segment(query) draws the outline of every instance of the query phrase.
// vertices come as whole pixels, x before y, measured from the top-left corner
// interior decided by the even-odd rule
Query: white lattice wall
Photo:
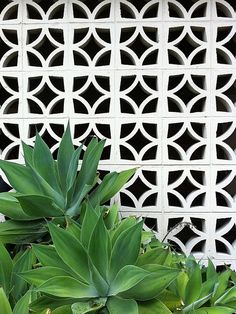
[[[173,226],[182,221],[193,224],[190,228],[186,225],[170,231],[167,237],[188,253],[193,252],[200,258],[213,257],[218,265],[223,261],[236,265],[236,224],[235,183],[236,111],[235,107],[236,93],[236,25],[236,0],[129,0],[83,0],[12,0],[0,0],[0,79],[1,119],[0,150],[2,158],[22,161],[21,139],[32,145],[36,128],[55,152],[59,141],[69,117],[74,137],[74,143],[79,144],[88,136],[94,134],[100,138],[108,138],[100,167],[102,171],[139,166],[137,174],[117,198],[121,203],[123,215],[132,214],[146,216],[146,227],[156,230],[161,240]]]

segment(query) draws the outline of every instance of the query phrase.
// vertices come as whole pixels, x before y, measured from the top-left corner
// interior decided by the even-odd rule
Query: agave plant
[[[99,177],[97,170],[105,142],[104,140],[98,141],[95,137],[90,141],[84,154],[83,160],[79,172],[77,172],[79,160],[84,146],[82,145],[75,149],[72,142],[71,134],[69,124],[60,143],[57,158],[55,161],[48,147],[41,137],[37,133],[34,148],[22,142],[24,154],[25,165],[22,165],[4,160],[0,160],[0,168],[3,170],[15,192],[7,193],[0,193],[0,212],[11,219],[1,224],[0,225],[0,240],[4,243],[12,243],[19,244],[33,242],[41,239],[47,234],[46,221],[57,218],[57,223],[65,221],[64,217],[68,216],[76,218],[80,215],[85,199],[89,199],[90,203],[94,206],[105,203],[118,192],[134,173],[135,169],[126,170],[119,173],[113,172],[107,174],[99,185],[95,187]]]
[[[198,263],[193,256],[185,257],[185,271],[181,272],[174,282],[158,297],[174,314],[203,314],[207,313],[212,314],[232,314],[236,312],[236,298],[235,273],[230,269],[218,274],[213,264],[209,259],[208,266],[205,268]]]
[[[28,282],[36,287],[36,291],[41,293],[41,297],[29,305],[32,311],[40,312],[46,308],[50,308],[53,314],[60,310],[65,314],[100,313],[127,313],[131,314],[148,313],[148,307],[155,306],[157,313],[164,313],[162,309],[169,310],[166,306],[156,298],[178,275],[180,271],[172,267],[163,266],[159,264],[157,255],[148,253],[140,254],[143,221],[138,221],[133,216],[117,223],[117,207],[113,208],[108,220],[104,219],[104,214],[98,206],[95,210],[89,203],[81,226],[70,218],[67,219],[67,227],[64,229],[52,223],[48,223],[53,245],[33,244],[33,250],[42,267],[21,273],[22,277]]]

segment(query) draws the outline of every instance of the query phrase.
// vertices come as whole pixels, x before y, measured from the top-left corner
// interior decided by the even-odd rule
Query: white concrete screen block
[[[111,170],[119,170],[132,167],[139,167],[137,173],[115,199],[121,204],[122,215],[134,214],[145,217],[145,227],[154,230],[159,238],[167,240],[188,253],[192,253],[205,261],[209,255],[217,264],[226,263],[236,266],[236,158],[235,154],[236,142],[236,43],[236,0],[84,0],[0,0],[0,158],[22,162],[21,140],[33,145],[36,130],[38,130],[55,154],[65,126],[70,121],[75,146],[94,134],[100,138],[106,138],[106,144],[100,167],[101,175]]]

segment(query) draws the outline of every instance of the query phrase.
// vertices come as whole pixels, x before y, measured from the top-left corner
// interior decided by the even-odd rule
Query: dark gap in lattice
[[[42,80],[42,76],[37,76],[39,77],[32,77],[28,79],[28,85],[27,83],[28,88],[28,92],[30,92],[37,88],[39,84],[40,84]]]
[[[153,50],[155,51],[150,52],[146,57],[143,62],[142,65],[146,65],[157,64],[158,56],[158,52],[159,54],[158,50]]]
[[[169,15],[170,17],[179,18],[184,18],[184,16],[182,12],[177,5],[173,4],[175,3],[168,2],[168,7]]]
[[[64,12],[65,6],[66,5],[62,4],[58,6],[50,13],[49,17],[49,21],[51,19],[62,19],[64,16]]]
[[[34,6],[28,4],[26,5],[27,11],[27,17],[30,19],[42,20],[42,17],[39,12]]]
[[[235,240],[236,228],[235,223],[232,228],[225,234],[222,236],[222,237],[228,241],[231,245],[233,244]]]
[[[17,4],[15,5],[8,10],[5,14],[3,18],[3,20],[10,20],[17,19],[18,17],[18,9],[19,5]]]
[[[123,50],[120,50],[121,64],[128,65],[135,65],[135,62],[133,58],[130,54]]]
[[[65,91],[64,82],[63,78],[62,77],[50,76],[49,78],[51,82],[56,88],[57,89],[63,92]]]
[[[36,3],[42,8],[45,13],[46,13],[51,6],[56,2],[52,0],[34,0],[35,4]]]
[[[50,127],[52,130],[58,137],[62,138],[64,131],[64,125],[60,124],[58,124],[50,123]]]
[[[11,48],[11,46],[10,48],[0,36],[0,48],[1,46],[0,53],[0,58],[2,58],[6,52],[8,52]]]
[[[4,123],[4,125],[9,132],[10,133],[15,137],[18,138],[20,137],[19,132],[19,126],[16,124],[8,123]]]
[[[104,138],[108,138],[111,139],[111,134],[110,125],[100,124],[101,123],[96,123],[96,126],[98,130],[104,137]]]
[[[129,160],[135,160],[135,157],[134,157],[132,152],[129,149],[122,145],[119,145],[120,154],[120,158],[122,159]]]
[[[89,126],[89,123],[82,123],[84,124],[79,124],[74,126],[74,136],[73,136],[75,139],[80,137],[85,133]],[[83,140],[79,140],[84,143],[83,144],[87,145],[90,142],[91,138],[92,137],[87,137]]]
[[[134,108],[132,106],[128,101],[127,103],[127,100],[121,98],[120,101],[120,105],[121,113],[135,114]]]
[[[133,184],[128,187],[127,186],[127,190],[131,192],[137,199],[141,199],[140,198],[143,194],[149,190],[149,186],[148,188],[138,176],[137,178],[134,182]]]
[[[136,27],[131,27],[127,28],[123,28],[121,31],[120,36],[120,43],[122,43],[129,39],[134,33],[136,29]]]
[[[184,64],[184,63],[181,57],[174,51],[170,49],[168,49],[168,60],[169,64],[175,64],[179,65]]]
[[[178,192],[186,199],[189,194],[193,192],[198,190],[198,188],[194,185],[192,183],[187,176],[182,183],[177,187],[173,190],[176,190]]]
[[[173,146],[167,145],[168,153],[168,158],[171,160],[182,160],[182,158],[180,154]]]
[[[206,16],[207,4],[208,3],[203,3],[197,7],[194,11],[191,16],[191,18],[199,18],[204,17]],[[186,1],[185,2],[186,4]]]
[[[189,56],[193,51],[195,48],[199,47],[199,44],[195,42],[194,41],[189,35],[190,34],[186,34],[182,40],[179,43],[175,45],[178,49],[180,49],[182,53],[184,53],[186,57],[190,57]]]
[[[111,43],[111,39],[110,30],[108,29],[100,28],[96,28],[96,31],[98,35],[101,39],[107,43]]]
[[[75,65],[84,66],[88,66],[88,63],[85,57],[80,53],[76,51],[73,51],[74,66]]]
[[[73,3],[73,16],[74,18],[87,19],[88,17],[86,12],[82,7],[78,5]]]
[[[120,91],[122,91],[129,88],[133,83],[135,80],[136,76],[132,75],[134,76],[125,76],[121,78],[120,89]]]
[[[227,246],[222,242],[218,240],[215,240],[216,251],[217,253],[221,253],[230,254],[230,252]]]
[[[183,206],[181,202],[177,196],[169,192],[167,194],[168,202],[168,206],[180,207],[184,207]]]
[[[203,49],[197,53],[193,58],[191,62],[191,65],[198,64],[200,64],[205,63],[206,57],[206,49]]]
[[[231,158],[227,151],[226,152],[225,148],[217,144],[216,147],[216,153],[217,159],[228,160],[232,159]]]
[[[27,44],[31,44],[32,43],[38,38],[42,31],[41,27],[40,29],[36,29],[28,30],[27,33]]]
[[[224,133],[228,131],[228,129],[232,126],[233,122],[221,122],[223,123],[218,123],[216,134],[217,137],[219,137],[224,134]]]
[[[62,66],[64,63],[64,52],[62,51],[60,52],[58,52],[50,61],[49,65],[50,67],[57,66]]]
[[[140,33],[139,33],[135,39],[128,45],[127,46],[140,58],[147,49],[151,47],[151,44],[144,40]]]
[[[204,27],[192,26],[191,29],[193,33],[196,37],[202,41],[206,41],[206,34],[205,29]]]
[[[203,123],[191,122],[191,126],[195,133],[196,133],[201,137],[205,137],[205,124]]]
[[[17,31],[15,30],[5,29],[1,30],[3,31],[3,33],[8,40],[12,43],[16,45],[18,45],[18,38]]]
[[[64,99],[61,99],[59,100],[54,104],[49,113],[52,114],[56,114],[63,113],[64,111]]]
[[[13,2],[10,0],[1,0],[0,3],[0,12],[2,12],[2,10],[9,4]]]
[[[229,88],[225,91],[222,93],[225,95],[231,100],[234,105],[236,102],[236,81],[234,81],[234,84]]]
[[[194,254],[192,253],[204,252],[206,241],[207,240],[202,240],[200,241],[192,248],[191,253]]]
[[[77,29],[74,30],[74,34],[73,43],[75,44],[79,42],[84,39],[87,34],[89,30],[88,26],[87,28],[83,28]]]
[[[110,91],[110,81],[109,77],[101,76],[95,76],[95,78],[97,82],[104,90],[109,91]]]
[[[232,171],[230,170],[218,170],[217,173],[216,184],[218,184],[224,180],[230,175]]]
[[[170,185],[179,179],[183,173],[183,170],[180,170],[176,171],[170,171],[168,175],[168,185]]]
[[[46,129],[42,135],[41,135],[43,139],[49,147],[50,148],[54,146],[56,143],[57,145],[57,142],[50,134]],[[59,125],[57,125],[57,130],[59,127]],[[61,127],[63,127],[62,125]]]
[[[143,206],[146,207],[151,206],[155,206],[157,202],[157,200],[158,194],[156,193],[152,193],[154,194],[149,195],[145,200],[143,203]]]
[[[184,76],[182,73],[181,75],[179,75],[169,76],[168,86],[168,90],[172,90],[173,89],[177,86],[179,85],[182,80]]]
[[[12,67],[17,66],[18,62],[18,52],[13,52],[12,54],[8,56],[6,60],[4,61],[3,66],[4,67]]]
[[[36,124],[31,124],[29,125],[28,134],[29,138],[31,138],[35,136],[38,131],[38,134],[43,127],[43,123],[38,123]]]
[[[231,5],[230,6],[234,9],[232,10],[236,11],[236,4],[235,0],[227,0],[227,3]]]
[[[92,60],[95,56],[104,46],[95,39],[93,33],[90,37],[81,47],[90,57]]]
[[[199,94],[200,93],[196,92],[194,88],[190,85],[188,81],[186,81],[182,88],[178,90],[175,94],[176,95],[186,104],[190,102],[195,96]]]
[[[108,18],[110,17],[111,5],[109,2],[108,4],[104,5],[98,12],[95,17],[95,19],[99,19]]]
[[[168,151],[168,159],[173,160],[182,160],[182,158],[180,154],[173,146],[167,145]]]
[[[205,89],[205,76],[199,75],[191,75],[191,77],[193,81],[199,88],[204,89]]]
[[[134,19],[135,17],[134,13],[133,12],[130,8],[130,7],[123,3],[120,3],[120,7],[121,17],[124,18]]]
[[[95,66],[99,67],[97,66],[105,66],[110,64],[111,56],[111,51],[107,51],[101,55],[97,61],[95,65]]]
[[[167,241],[169,245],[172,249],[178,253],[183,253],[183,250],[182,249],[175,241],[167,239],[169,240]]]
[[[74,92],[82,88],[85,84],[87,82],[88,76],[81,76],[79,77],[74,77],[73,86],[73,92]]]
[[[121,206],[125,206],[135,208],[135,205],[132,199],[126,194],[121,192],[120,194]]]
[[[19,99],[13,99],[15,100],[11,101],[5,109],[4,112],[4,114],[13,114],[18,112],[19,104]]]
[[[196,229],[200,231],[204,231],[205,227],[205,219],[203,219],[195,217],[191,217],[190,219],[193,225]]]
[[[167,137],[170,138],[176,134],[182,127],[184,123],[182,122],[178,122],[180,123],[174,123],[169,125]]]
[[[232,265],[230,264],[225,264],[223,265],[216,265],[216,269],[217,273],[221,273],[227,270],[229,269],[227,268],[232,268]]]
[[[13,188],[5,182],[0,175],[0,192],[7,192],[11,190]]]
[[[156,91],[158,90],[158,84],[157,77],[155,76],[150,76],[144,75],[143,78],[144,82],[152,89]]]
[[[181,34],[184,28],[185,27],[170,27],[169,30],[168,38],[168,42],[171,42],[177,39]]]
[[[157,128],[156,124],[148,123],[144,123],[142,124],[145,131],[151,136],[155,138],[158,138],[157,129]]]
[[[156,43],[158,42],[158,29],[153,27],[143,27],[144,32],[149,39]]]
[[[1,104],[3,104],[6,100],[12,96],[12,94],[11,94],[5,89],[1,83],[0,84],[0,90],[1,100]]]
[[[49,27],[49,32],[50,34],[58,43],[63,44],[64,44],[64,36],[63,31],[62,29],[50,28]]]
[[[33,47],[45,58],[43,59],[47,59],[47,58],[57,47],[53,44],[51,42],[45,34],[44,36],[40,42],[35,46]]]
[[[14,142],[10,139],[10,138],[6,136],[4,132],[0,129],[0,150],[2,151],[8,146]]]
[[[95,114],[99,114],[108,113],[110,112],[110,99],[106,99],[102,101],[99,105],[95,111]]]
[[[185,245],[191,240],[199,237],[199,235],[198,235],[194,232],[190,226],[186,225],[185,225],[183,229],[179,232],[176,234],[174,235]]]
[[[219,89],[223,87],[228,83],[232,76],[232,74],[221,74],[217,76],[217,80],[216,89]]]
[[[155,99],[150,100],[145,106],[142,112],[143,114],[147,113],[151,113],[156,112],[158,104],[158,98],[153,98]]]
[[[4,76],[4,80],[9,87],[13,90],[17,92],[19,92],[18,78],[14,77],[10,77]]]
[[[90,83],[90,84],[86,90],[82,93],[79,95],[82,97],[89,103],[91,107],[93,106],[98,99],[102,96],[104,95],[99,91],[97,90],[93,84],[94,83]]]
[[[51,90],[47,83],[46,82],[37,94],[33,95],[36,97],[43,103],[46,108],[52,100],[56,97],[58,96],[55,92]]]
[[[144,217],[144,222],[147,227],[154,231],[158,231],[158,226],[157,219],[155,218],[148,217]]]
[[[173,142],[177,143],[184,151],[187,151],[190,147],[199,142],[200,141],[192,137],[191,133],[190,133],[187,128],[184,133]]]
[[[192,176],[199,184],[204,185],[205,181],[205,175],[203,171],[193,170],[190,171],[190,172]]]
[[[236,128],[232,133],[232,134],[227,137],[223,142],[227,144],[234,152],[236,148]]]
[[[229,223],[230,223],[231,219],[232,218],[218,218],[216,222],[216,231],[217,231]]]
[[[80,101],[76,99],[73,99],[74,111],[75,113],[88,114],[88,111],[85,105]]]
[[[192,207],[204,206],[205,203],[206,193],[202,193],[200,194],[196,197],[194,199],[191,204],[191,208]]]
[[[230,17],[230,18],[232,17],[231,13],[227,7],[222,4],[223,3],[216,2],[216,6],[217,14],[218,17]]]
[[[216,202],[217,206],[229,207],[228,201],[224,195],[218,192],[216,192]]]
[[[202,97],[204,98],[201,98],[197,101],[195,102],[190,111],[190,113],[201,112],[203,112],[205,110],[206,104],[206,97]]]
[[[30,113],[39,114],[43,114],[43,112],[39,105],[34,101],[31,99],[27,99],[28,107],[30,109],[28,109]]]
[[[136,124],[137,123],[129,123],[121,126],[120,138],[123,138],[129,135],[133,130]]]
[[[158,15],[159,3],[155,3],[151,5],[145,12],[143,16],[143,18],[153,18],[158,17]]]
[[[42,64],[39,58],[34,54],[30,52],[27,52],[28,63],[30,66],[41,67],[42,67]]]
[[[138,107],[140,106],[145,99],[149,96],[150,96],[150,93],[144,89],[140,82],[138,82],[138,84],[126,95],[128,96],[133,100]]]
[[[224,188],[225,191],[230,194],[231,197],[234,198],[236,194],[235,185],[236,187],[236,175],[231,182],[226,186]]]
[[[228,112],[232,110],[229,108],[229,104],[223,99],[217,96],[215,97],[216,101],[216,109],[219,113],[219,111],[226,112]]]
[[[221,49],[217,48],[216,50],[217,58],[217,63],[224,64],[232,64],[232,62],[228,55],[223,51]]]
[[[222,27],[218,27],[217,30],[217,36],[216,41],[218,42],[223,40],[228,36],[232,29],[232,26],[226,26]]]
[[[147,181],[151,183],[153,185],[157,185],[157,175],[155,171],[153,171],[143,170],[142,173],[144,177],[145,177]]]
[[[170,218],[168,221],[168,225],[167,230],[169,231],[177,225],[183,221],[183,217],[177,217],[175,218]]]

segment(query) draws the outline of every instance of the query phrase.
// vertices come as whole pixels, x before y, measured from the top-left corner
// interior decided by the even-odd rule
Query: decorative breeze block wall
[[[100,167],[101,175],[111,170],[119,170],[132,167],[138,167],[137,173],[115,200],[121,203],[122,215],[135,215],[144,217],[146,228],[155,230],[158,237],[169,241],[188,253],[193,253],[204,261],[209,255],[218,264],[227,263],[236,267],[236,166],[236,110],[235,106],[236,96],[236,0],[103,0],[58,0],[0,0],[0,158],[22,162],[21,140],[33,145],[36,130],[38,130],[55,154],[65,126],[70,121],[75,146],[81,144],[86,138],[94,135],[107,139]]]

